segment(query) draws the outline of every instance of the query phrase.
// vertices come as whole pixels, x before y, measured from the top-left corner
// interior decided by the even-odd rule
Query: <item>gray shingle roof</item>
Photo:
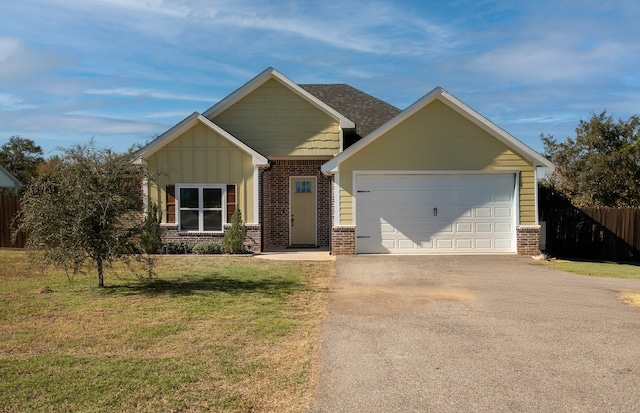
[[[401,110],[385,102],[346,84],[300,84],[299,86],[354,122],[356,125],[356,134],[359,138],[364,137],[395,116],[402,111]]]

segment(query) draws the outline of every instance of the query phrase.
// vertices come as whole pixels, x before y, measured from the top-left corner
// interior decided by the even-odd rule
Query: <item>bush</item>
[[[245,225],[242,222],[242,214],[240,209],[236,209],[232,217],[231,224],[231,228],[226,232],[222,242],[222,246],[227,253],[236,254],[243,252],[243,245],[246,235],[247,230]]]
[[[194,243],[189,243],[182,242],[178,243],[170,243],[163,245],[162,250],[162,254],[188,254],[192,253],[194,247]]]
[[[195,254],[222,254],[223,250],[222,245],[218,243],[210,241],[211,242],[204,242],[196,244],[193,248],[192,253]]]
[[[162,230],[159,209],[156,203],[149,202],[147,212],[142,229],[140,239],[140,244],[144,252],[148,254],[152,254],[159,253],[162,247]]]

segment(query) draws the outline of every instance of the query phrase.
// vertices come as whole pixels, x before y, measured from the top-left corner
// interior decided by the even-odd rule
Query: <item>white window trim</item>
[[[178,226],[178,231],[187,233],[211,233],[220,234],[224,232],[224,226],[227,222],[227,195],[226,191],[227,185],[223,184],[190,184],[182,183],[180,184],[175,184],[176,212],[176,222]],[[203,213],[204,210],[202,206],[203,201],[202,192],[203,189],[221,189],[222,195],[221,194],[222,229],[215,231],[205,231],[203,228],[204,224]],[[197,231],[191,230],[185,230],[181,229],[181,209],[180,190],[186,188],[197,188],[199,192],[199,206],[198,210],[199,216],[199,228]]]

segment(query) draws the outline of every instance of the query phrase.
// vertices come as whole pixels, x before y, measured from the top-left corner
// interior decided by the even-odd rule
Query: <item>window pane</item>
[[[295,192],[298,193],[311,193],[311,182],[309,181],[296,181],[296,185]]]
[[[180,208],[199,208],[198,201],[198,188],[180,188]]]
[[[199,215],[198,211],[186,210],[180,210],[180,230],[199,231],[199,219],[198,215]]]
[[[222,231],[222,211],[204,211],[204,231]]]
[[[203,208],[222,208],[222,189],[218,188],[204,188],[203,191]]]

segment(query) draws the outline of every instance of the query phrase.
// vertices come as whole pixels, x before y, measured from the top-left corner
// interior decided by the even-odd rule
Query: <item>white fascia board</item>
[[[335,172],[338,164],[347,159],[362,148],[378,138],[435,100],[438,99],[457,112],[499,140],[519,154],[531,161],[534,167],[540,166],[553,167],[552,163],[529,147],[496,125],[442,88],[437,87],[374,131],[325,164],[321,168],[322,172],[326,173]]]
[[[6,169],[0,165],[0,173],[1,173],[6,176],[9,180],[13,182],[13,186],[11,187],[19,188],[17,187],[22,187],[23,185],[17,178]]]
[[[252,163],[255,165],[268,165],[269,162],[268,159],[241,141],[211,121],[203,115],[199,115],[197,119],[201,122],[206,126],[226,139],[230,142],[244,151],[248,154],[252,156]]]
[[[419,100],[382,125],[365,137],[355,143],[346,150],[335,156],[333,159],[321,166],[321,171],[327,173],[336,173],[338,164],[347,159],[364,147],[403,121],[417,111],[435,99],[441,88],[436,88]]]
[[[308,92],[273,68],[269,67],[244,85],[203,113],[204,116],[210,119],[214,118],[228,108],[252,92],[270,79],[275,79],[295,93],[325,113],[332,118],[339,122],[340,128],[355,128],[355,123],[344,116]]]
[[[138,152],[138,156],[135,162],[137,164],[142,164],[149,157],[164,147],[185,132],[200,122],[233,144],[252,156],[252,161],[254,165],[268,165],[268,159],[254,150],[202,115],[197,112],[195,112],[170,129],[143,148]]]
[[[552,168],[553,164],[541,155],[494,123],[474,110],[451,94],[440,87],[441,91],[441,101],[472,122],[486,131],[519,154],[531,161],[534,167],[544,166]]]
[[[187,130],[197,123],[199,114],[198,112],[194,112],[186,118],[171,128],[138,151],[138,156],[134,162],[137,164],[142,164],[144,160],[168,144]]]

